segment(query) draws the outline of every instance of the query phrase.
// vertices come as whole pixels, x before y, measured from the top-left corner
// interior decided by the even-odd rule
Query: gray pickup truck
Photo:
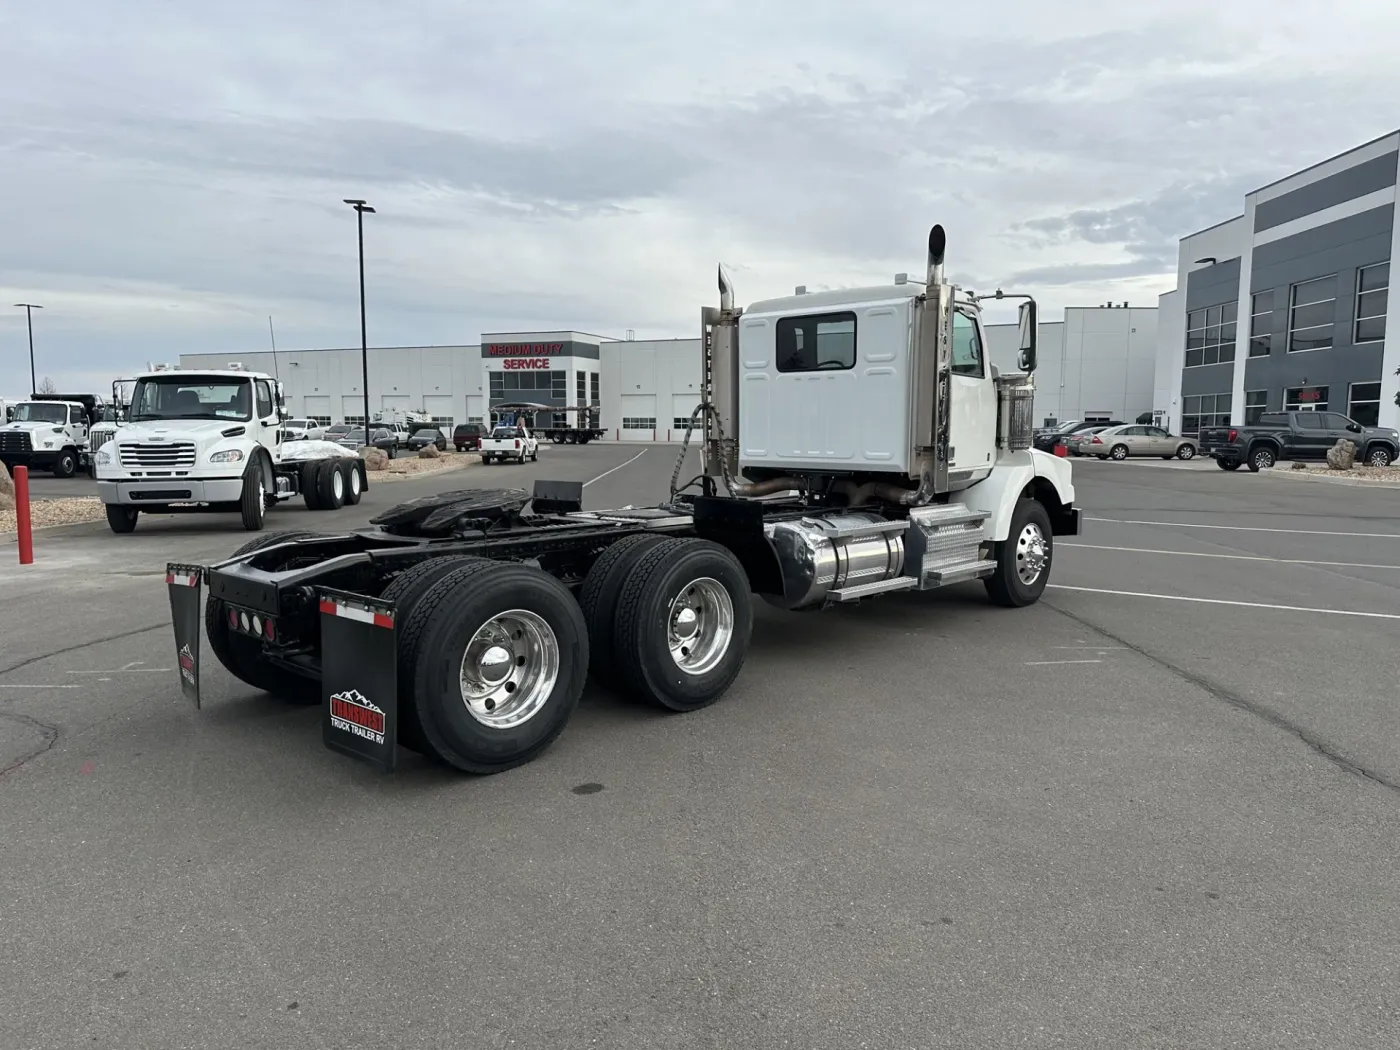
[[[1202,428],[1199,435],[1200,454],[1214,458],[1221,469],[1232,471],[1244,465],[1254,472],[1272,467],[1280,460],[1322,460],[1339,439],[1351,440],[1357,447],[1357,461],[1372,466],[1388,466],[1400,457],[1400,433],[1393,429],[1362,426],[1341,413],[1305,410],[1263,413],[1256,424],[1235,426]]]

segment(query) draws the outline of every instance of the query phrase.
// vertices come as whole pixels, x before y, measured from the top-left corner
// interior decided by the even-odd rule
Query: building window
[[[1258,425],[1261,415],[1267,410],[1267,391],[1261,390],[1245,391],[1245,416],[1244,421],[1245,425]]]
[[[490,396],[498,399],[503,396],[504,382],[504,373],[500,372],[490,372],[488,375]]]
[[[683,432],[687,426],[690,426],[692,417],[682,417],[673,417],[672,428]],[[693,426],[693,433],[698,434],[702,432],[704,423],[704,416],[695,419]]]
[[[581,369],[576,372],[576,404],[581,406],[586,403],[587,387],[587,373]]]
[[[1379,414],[1381,391],[1381,382],[1350,384],[1349,395],[1348,415],[1355,422],[1363,426],[1374,427],[1379,426]]]
[[[1307,388],[1287,388],[1284,392],[1284,411],[1326,411],[1328,407],[1329,388],[1325,386]]]
[[[599,383],[600,379],[599,373],[590,373],[591,395],[591,402],[594,406],[600,404],[600,387]]]
[[[1273,293],[1271,290],[1253,294],[1251,301],[1250,337],[1248,357],[1268,356],[1271,349],[1271,338],[1273,303]]]
[[[1336,274],[1294,285],[1291,290],[1288,353],[1305,352],[1330,348],[1333,344],[1336,303]]]
[[[1229,426],[1231,410],[1231,394],[1223,393],[1212,395],[1195,395],[1183,397],[1182,436],[1196,436],[1203,427]]]
[[[451,431],[455,426],[455,418],[444,416],[431,416],[430,421],[431,425],[437,428]]]
[[[569,423],[568,413],[558,412],[552,413],[552,421],[551,425],[556,428],[569,428]]]
[[[776,368],[781,373],[853,369],[856,358],[856,317],[853,312],[783,318],[778,321],[776,328],[777,359]]]
[[[1358,272],[1355,333],[1354,343],[1379,341],[1385,339],[1385,324],[1388,305],[1388,280],[1389,262],[1360,268]]]
[[[550,383],[551,395],[554,399],[561,400],[567,400],[567,370],[557,370],[550,373]]]
[[[332,417],[328,415],[322,416],[309,416],[308,419],[320,426],[327,427],[331,425],[332,421]]]
[[[362,427],[364,424],[364,417],[356,415],[348,415],[343,418],[343,423],[354,428]]]
[[[625,430],[655,430],[656,426],[656,421],[655,417],[623,417],[621,428]]]
[[[1234,361],[1237,324],[1237,301],[1223,304],[1189,312],[1187,318],[1187,336],[1185,366],[1191,367],[1229,362]]]

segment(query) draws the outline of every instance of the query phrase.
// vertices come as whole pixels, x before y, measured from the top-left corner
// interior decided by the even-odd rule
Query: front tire
[[[255,457],[243,474],[240,508],[242,524],[246,531],[261,531],[265,525],[266,505],[266,490],[261,461]]]
[[[59,454],[53,466],[53,473],[55,477],[67,479],[76,475],[78,459],[77,454],[73,449],[62,449]]]
[[[1043,504],[1033,499],[1022,498],[1016,503],[1007,540],[996,544],[996,570],[983,581],[988,595],[993,604],[1005,607],[1024,607],[1039,600],[1048,582],[1053,558],[1053,539],[1049,515]]]
[[[1366,460],[1367,465],[1375,467],[1388,467],[1392,461],[1392,457],[1388,449],[1381,447],[1374,447],[1367,451]]]
[[[1259,447],[1251,452],[1248,461],[1248,467],[1251,472],[1256,472],[1273,467],[1278,459],[1272,449],[1268,447]]]
[[[112,532],[118,534],[129,534],[135,531],[139,514],[138,508],[116,504],[107,504],[105,509],[107,521]]]
[[[1184,442],[1176,451],[1176,458],[1184,461],[1193,459],[1196,453],[1194,446]]]
[[[425,743],[444,762],[464,772],[486,774],[500,772],[528,762],[544,751],[563,730],[578,704],[588,673],[588,645],[582,613],[566,586],[543,571],[517,563],[485,562],[463,566],[438,580],[414,606],[405,628],[405,643],[413,647],[414,672],[412,701]]]
[[[621,587],[614,622],[614,647],[620,684],[629,695],[675,712],[691,712],[713,704],[725,693],[743,668],[752,631],[752,599],[748,579],[741,564],[729,550],[711,541],[699,539],[670,539],[649,549],[635,560]]]

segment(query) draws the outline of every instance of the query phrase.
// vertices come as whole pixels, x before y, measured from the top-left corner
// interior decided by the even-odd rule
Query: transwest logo
[[[330,696],[330,716],[333,727],[378,744],[384,743],[385,715],[383,710],[374,705],[356,690],[352,689]]]
[[[189,645],[185,644],[178,652],[178,658],[182,677],[192,685],[196,684],[195,675],[195,661]]]

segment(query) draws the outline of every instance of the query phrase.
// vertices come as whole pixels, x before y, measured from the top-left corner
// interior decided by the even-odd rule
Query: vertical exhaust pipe
[[[928,242],[927,271],[926,281],[928,285],[935,286],[942,285],[944,278],[944,259],[946,247],[946,234],[941,224],[935,224],[930,231]]]
[[[734,304],[734,295],[732,282],[721,263],[718,268],[718,286],[720,294],[720,304],[721,310],[728,311],[732,309]]]

